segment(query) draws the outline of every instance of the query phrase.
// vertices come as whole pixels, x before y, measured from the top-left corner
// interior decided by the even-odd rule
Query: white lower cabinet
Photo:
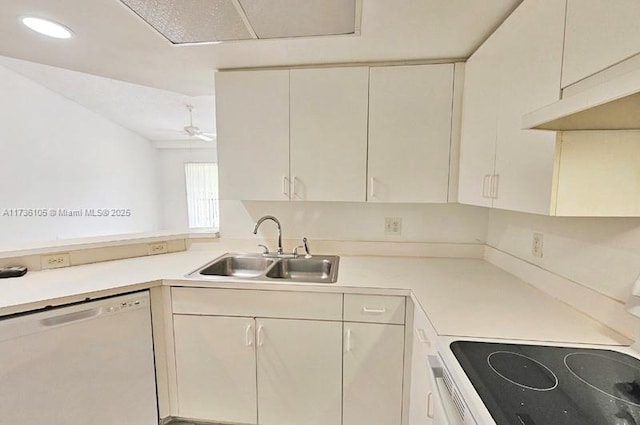
[[[409,425],[430,425],[434,424],[434,418],[442,414],[439,410],[439,404],[434,396],[437,392],[433,386],[434,378],[428,361],[428,357],[436,353],[433,343],[436,333],[427,317],[423,312],[420,306],[416,306],[414,310],[412,355],[409,421]]]
[[[258,423],[264,425],[341,425],[341,416],[342,351],[341,346],[342,322],[294,320],[277,319],[256,319],[257,339]]]
[[[402,421],[404,341],[405,329],[403,325],[368,323],[344,323],[344,367],[343,390],[343,425],[400,425]]]
[[[253,318],[208,316],[174,315],[174,325],[178,399],[178,413],[180,417],[235,423],[257,424],[256,374],[255,325]]]
[[[175,361],[175,387],[173,397],[177,405],[172,414],[188,420],[253,425],[406,425],[403,414],[405,363],[405,297],[328,293],[308,293],[293,291],[267,291],[191,288],[172,288],[172,307]]]
[[[175,315],[174,320],[178,400],[178,413],[180,417],[227,423],[274,425],[341,425],[342,354],[341,349],[342,322],[277,319],[259,319],[234,317]]]

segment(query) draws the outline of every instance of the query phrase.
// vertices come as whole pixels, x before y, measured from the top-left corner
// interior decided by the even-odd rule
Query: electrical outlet
[[[147,245],[148,251],[148,255],[150,255],[163,254],[168,252],[168,249],[167,242],[158,242],[156,243],[152,243]]]
[[[41,256],[41,269],[45,270],[46,269],[52,269],[57,268],[66,267],[70,266],[70,255],[67,253],[58,254],[48,255]]]
[[[384,233],[387,235],[397,235],[395,236],[401,235],[402,227],[402,218],[396,217],[385,217],[385,229]]]
[[[541,258],[543,257],[543,234],[539,233],[533,233],[532,244],[532,255],[536,257]]]

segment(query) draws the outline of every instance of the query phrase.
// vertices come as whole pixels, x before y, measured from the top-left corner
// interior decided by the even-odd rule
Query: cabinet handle
[[[432,399],[432,391],[429,391],[427,395],[426,402],[426,414],[428,418],[433,419]]]
[[[293,198],[296,199],[301,199],[298,193],[297,187],[298,187],[297,183],[301,181],[296,177],[294,175],[293,182]]]
[[[351,330],[349,329],[347,329],[346,334],[346,352],[351,352]]]
[[[382,314],[386,312],[386,308],[382,307],[384,308],[375,309],[377,308],[370,308],[365,306],[365,307],[361,308],[364,313],[375,314]]]
[[[264,346],[263,345],[264,341],[263,334],[263,327],[264,326],[260,325],[257,330],[257,343],[258,347]]]
[[[283,195],[287,197],[288,199],[290,196],[290,192],[289,194],[290,188],[290,180],[287,176],[283,177]]]
[[[253,327],[249,324],[250,325],[247,325],[245,333],[245,342],[247,347],[251,347],[253,345],[252,332]]]
[[[488,174],[483,177],[482,190],[482,197],[485,198],[489,198],[490,196],[489,192],[490,188],[490,184],[487,184],[491,177],[492,176]]]
[[[493,199],[497,199],[498,197],[499,179],[500,175],[494,174],[491,179],[491,198]]]
[[[370,193],[370,198],[376,198],[376,192],[375,188],[376,180],[374,177],[370,177],[370,183],[369,187]]]
[[[426,335],[426,333],[424,330],[424,329],[419,328],[415,330],[419,341],[424,344],[428,345],[430,348],[431,344],[430,341]]]

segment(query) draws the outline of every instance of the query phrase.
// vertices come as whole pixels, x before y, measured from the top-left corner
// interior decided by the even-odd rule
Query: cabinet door
[[[376,67],[370,69],[368,172],[368,201],[379,202],[447,202],[449,175],[449,162],[453,92],[453,64],[436,65]]]
[[[257,424],[256,377],[256,359],[254,335],[254,319],[208,316],[174,315],[174,325],[178,397],[178,413],[180,417],[233,423],[250,424]]]
[[[361,323],[345,323],[343,398],[343,425],[401,425],[402,419],[403,376],[404,352],[404,326],[400,325]]]
[[[634,55],[640,53],[640,3],[636,0],[568,0],[567,9],[562,86],[565,87]]]
[[[220,199],[225,200],[289,200],[289,71],[284,70],[267,71],[220,72],[215,75],[216,91],[217,142],[219,169]]]
[[[341,425],[341,397],[342,365],[341,340],[342,322],[272,319],[257,319],[257,367],[259,424],[264,425]]]
[[[497,195],[492,205],[496,208],[549,215],[552,191],[555,142],[555,133],[522,129],[523,115],[560,99],[560,78],[561,74],[565,2],[556,0],[524,1],[502,25],[500,35],[506,42],[505,52],[500,61],[500,92],[498,116],[496,159],[496,173],[499,177]]]
[[[292,199],[311,201],[365,201],[368,98],[368,67],[356,67],[355,68],[307,69],[291,71],[291,175],[293,187]]]
[[[432,387],[432,383],[431,370],[428,363],[428,356],[436,352],[432,344],[436,335],[434,330],[427,317],[419,306],[416,306],[414,311],[413,330],[413,348],[411,370],[412,370],[411,379],[409,422],[410,425],[432,425],[437,405],[434,398],[437,394]]]
[[[498,98],[500,78],[498,70],[504,54],[504,40],[500,35],[502,31],[498,29],[467,62],[465,68],[465,81],[464,86],[460,154],[458,199],[460,203],[488,207],[492,207],[492,199],[487,196],[490,175],[494,174],[496,137],[497,131]]]
[[[581,216],[636,217],[640,216],[640,131],[588,131],[586,132],[566,132],[562,134],[562,140],[558,150],[557,197],[553,213],[559,216]]]

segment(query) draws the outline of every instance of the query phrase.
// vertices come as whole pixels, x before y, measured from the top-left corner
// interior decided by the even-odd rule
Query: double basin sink
[[[217,280],[268,281],[290,281],[316,283],[335,283],[337,279],[339,256],[327,256],[315,255],[309,258],[303,256],[289,257],[272,257],[259,254],[235,254],[227,253],[193,272],[188,276]]]

